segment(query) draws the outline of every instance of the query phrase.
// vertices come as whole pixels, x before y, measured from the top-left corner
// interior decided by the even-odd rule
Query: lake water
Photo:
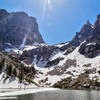
[[[100,100],[100,91],[91,90],[93,91],[87,90],[57,90],[53,91],[49,91],[36,93],[25,95],[10,97],[4,97],[0,99],[2,100]]]

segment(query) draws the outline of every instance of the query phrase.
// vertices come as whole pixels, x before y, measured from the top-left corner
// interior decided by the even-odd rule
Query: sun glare
[[[51,0],[48,0],[48,4],[51,4]]]
[[[52,26],[51,19],[52,21],[52,16],[51,18],[52,14],[51,16],[52,13],[55,9],[55,7],[62,3],[62,0],[42,0],[42,8],[43,6],[42,13],[42,20],[41,20],[44,24],[45,18],[48,22],[48,27]]]
[[[47,13],[51,13],[50,12],[52,9],[52,4],[51,0],[43,0],[43,10],[42,15],[42,19],[43,21]]]

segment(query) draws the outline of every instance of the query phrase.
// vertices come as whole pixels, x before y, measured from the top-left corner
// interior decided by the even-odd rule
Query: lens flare
[[[51,2],[52,4],[51,0],[42,0],[44,1],[43,4],[43,11],[42,15],[42,19],[43,21],[46,16],[48,12],[49,14],[52,8]]]
[[[48,4],[51,4],[51,0],[48,0]]]
[[[51,13],[52,15],[53,10],[56,10],[54,9],[57,5],[61,4],[61,1],[63,0],[41,0],[41,1],[43,5],[42,14],[42,18],[41,22],[42,20],[43,24],[46,19],[48,21],[48,25],[46,26],[50,27],[52,25],[51,21],[52,19],[51,15],[52,17]]]

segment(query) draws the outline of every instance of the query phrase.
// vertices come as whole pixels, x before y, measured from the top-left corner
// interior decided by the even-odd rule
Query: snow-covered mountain
[[[65,88],[80,88],[85,87],[92,88],[99,87],[100,75],[100,44],[99,40],[100,34],[100,14],[99,16],[98,14],[97,19],[94,25],[90,24],[89,20],[82,28],[81,31],[76,33],[75,37],[71,41],[64,43],[51,46],[46,45],[38,46],[32,49],[28,50],[22,49],[24,50],[18,51],[22,53],[21,54],[18,59],[19,59],[25,63],[26,64],[31,65],[29,64],[34,64],[36,69],[38,70],[38,72],[34,80],[39,84],[43,86],[50,86],[55,85],[53,86],[62,88],[58,85],[59,82],[61,83],[63,78],[68,81],[67,79],[71,78],[67,87],[65,84]],[[59,81],[58,83],[55,82]],[[66,81],[65,82],[66,85]],[[79,85],[76,85],[77,84]],[[63,88],[63,85],[62,86]]]
[[[100,86],[100,15],[97,16],[97,19],[93,25],[88,21],[87,22],[82,28],[79,33],[78,31],[75,36],[71,41],[64,43],[53,45],[47,45],[43,40],[38,30],[38,26],[35,19],[36,18],[30,17],[25,13],[22,12],[10,13],[4,10],[0,10],[0,18],[2,19],[0,22],[0,34],[3,38],[0,38],[0,46],[1,50],[11,56],[12,60],[17,61],[19,64],[17,67],[19,71],[21,70],[21,66],[20,64],[24,65],[23,70],[24,74],[29,76],[40,86],[52,86],[62,88],[99,88]],[[7,37],[5,36],[9,36],[9,40]],[[1,33],[5,32],[4,33],[4,34]],[[34,67],[31,66],[35,65],[34,66]]]

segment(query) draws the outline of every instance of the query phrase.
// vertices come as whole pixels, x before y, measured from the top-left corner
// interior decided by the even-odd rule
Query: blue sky
[[[42,34],[44,41],[48,44],[55,44],[65,42],[70,40],[75,36],[76,32],[79,32],[81,28],[86,22],[89,19],[92,24],[93,24],[96,19],[97,14],[100,14],[100,0],[0,0],[0,8],[2,9],[6,9],[10,12],[19,11],[24,11],[30,15],[34,17],[36,17],[37,21],[39,25],[39,29],[41,34]]]

